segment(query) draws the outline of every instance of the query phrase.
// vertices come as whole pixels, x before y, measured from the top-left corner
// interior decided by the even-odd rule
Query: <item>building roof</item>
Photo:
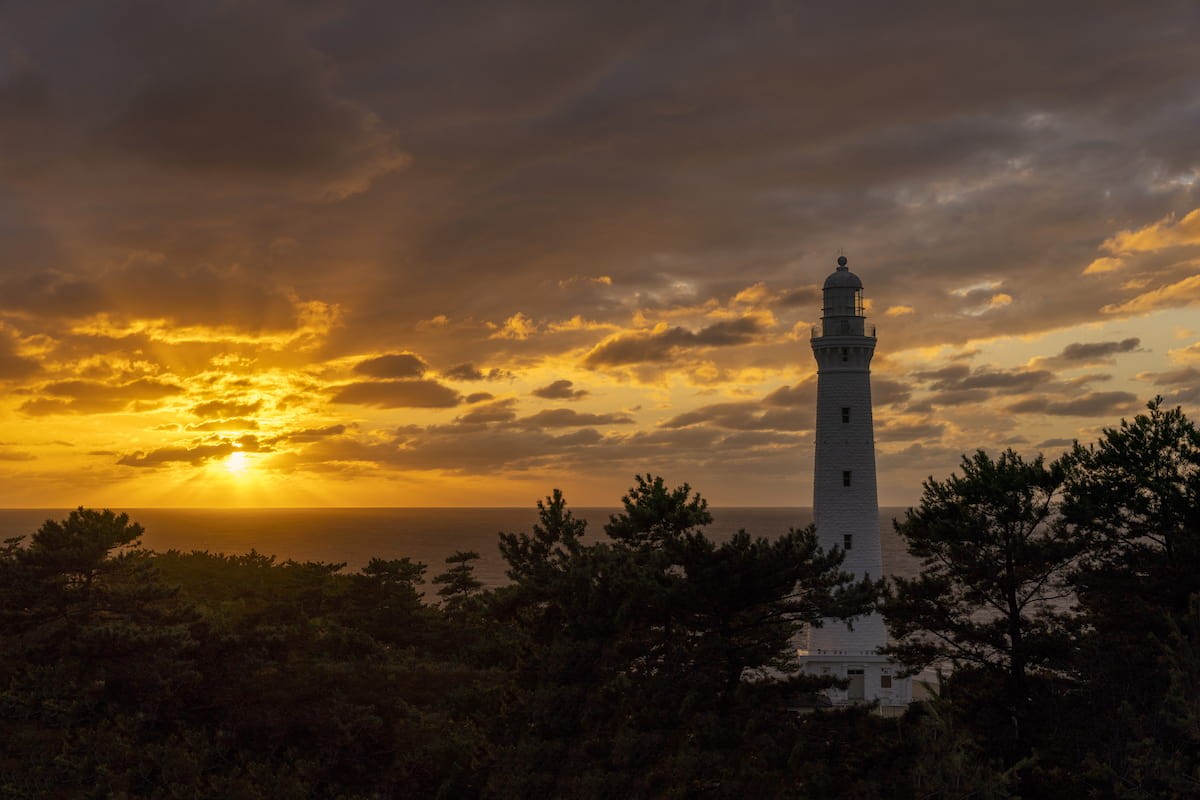
[[[845,256],[838,257],[838,266],[835,272],[828,276],[823,287],[826,290],[833,288],[847,288],[862,289],[863,285],[860,279],[853,273],[849,271],[846,265],[847,261]]]

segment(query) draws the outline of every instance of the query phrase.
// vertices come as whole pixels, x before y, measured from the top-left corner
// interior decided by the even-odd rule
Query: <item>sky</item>
[[[881,505],[915,504],[926,477],[944,478],[975,448],[1055,455],[1140,411],[1156,394],[1200,418],[1200,7],[1191,2],[820,3],[773,0],[334,2],[107,1],[0,4],[0,506],[529,506],[557,486],[573,505],[614,506],[638,473],[689,483],[715,506],[809,506],[816,376],[808,337],[820,313],[820,286],[842,253],[862,281],[878,341],[872,374]]]

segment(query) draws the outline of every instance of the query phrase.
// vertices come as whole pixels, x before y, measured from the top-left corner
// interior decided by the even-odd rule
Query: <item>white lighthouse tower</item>
[[[860,579],[864,574],[875,580],[882,576],[882,565],[869,366],[876,346],[875,327],[865,325],[862,281],[848,269],[845,255],[823,286],[823,311],[819,328],[813,330],[811,344],[818,368],[813,485],[813,511],[818,539],[823,549],[842,548],[846,554],[842,569]],[[798,651],[801,669],[808,674],[832,676],[849,682],[845,690],[829,689],[824,692],[834,706],[879,701],[881,708],[902,707],[911,701],[911,682],[896,665],[877,652],[887,641],[885,625],[878,613],[855,619],[851,626],[834,620],[824,620],[822,626],[810,628]]]

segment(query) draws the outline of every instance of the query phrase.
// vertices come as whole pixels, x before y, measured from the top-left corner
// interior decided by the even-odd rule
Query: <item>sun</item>
[[[225,467],[232,475],[239,476],[244,474],[249,466],[249,458],[245,452],[238,450],[230,454],[225,460]]]

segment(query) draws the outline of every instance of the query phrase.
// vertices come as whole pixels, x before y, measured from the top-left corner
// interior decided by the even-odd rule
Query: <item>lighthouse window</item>
[[[841,420],[843,424],[850,423],[850,408],[844,406],[841,410]]]
[[[843,534],[843,549],[848,551],[852,549],[852,534]]]
[[[851,486],[851,471],[847,470],[842,472],[842,476],[843,486],[847,487]]]

